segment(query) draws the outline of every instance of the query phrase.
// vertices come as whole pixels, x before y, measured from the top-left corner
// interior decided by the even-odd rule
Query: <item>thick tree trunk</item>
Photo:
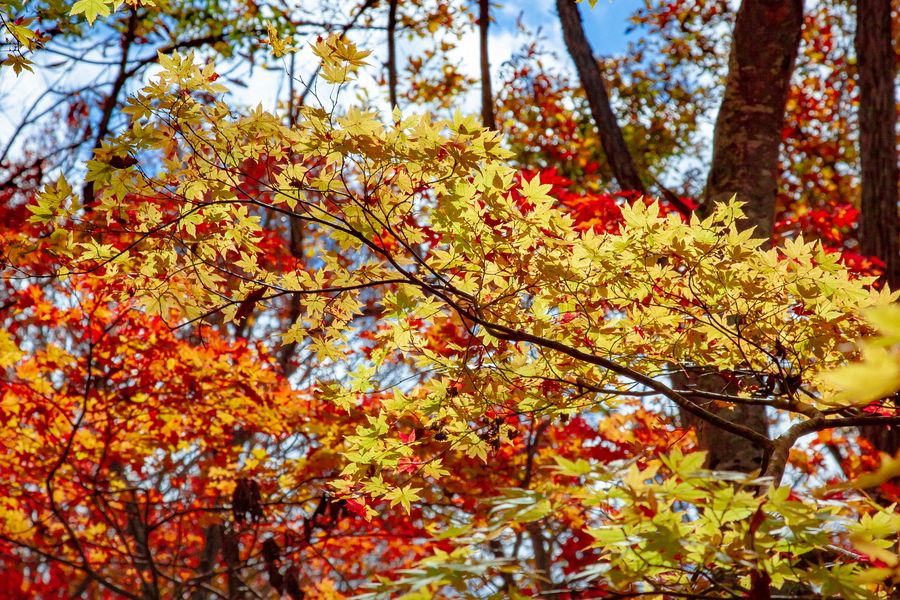
[[[886,263],[885,280],[894,290],[900,285],[900,261],[898,257],[898,235],[900,231],[900,220],[898,216],[898,175],[896,137],[897,114],[894,88],[896,71],[891,29],[891,0],[857,0],[857,26],[855,40],[860,93],[859,108],[861,176],[861,212],[859,228],[860,249],[863,254],[877,256]]]
[[[744,0],[737,14],[725,91],[714,134],[712,163],[706,189],[704,211],[710,211],[714,202],[736,196],[745,202],[746,226],[756,226],[758,235],[768,238],[772,235],[781,132],[790,80],[801,37],[803,14],[802,0]],[[605,84],[582,27],[581,18],[574,0],[556,0],[567,48],[575,64],[614,176],[622,189],[644,189],[611,108]],[[700,446],[709,452],[708,467],[728,470],[751,471],[762,466],[763,451],[748,441],[695,420],[688,414],[682,414],[683,424],[696,427]],[[700,397],[693,397],[694,401],[721,416],[746,425],[761,433],[768,432],[764,408],[751,405],[719,407]],[[718,392],[727,391],[726,378],[701,368],[687,367],[673,375],[673,385],[680,390],[699,389]]]
[[[731,471],[750,472],[764,468],[764,448],[753,444],[750,440],[737,436],[698,418],[683,409],[680,413],[681,424],[685,427],[694,429],[700,447],[708,453],[705,466],[710,469]],[[697,404],[713,414],[743,425],[763,434],[767,433],[767,417],[763,407],[743,404],[726,405],[701,397],[693,397],[689,393],[684,394]],[[687,391],[694,389],[725,394],[738,394],[736,381],[729,382],[721,374],[698,369],[687,368],[672,375],[672,384],[675,389]]]
[[[724,96],[715,126],[712,161],[705,193],[703,212],[710,212],[714,203],[729,199],[732,195],[745,202],[746,226],[756,226],[758,236],[770,239],[773,227],[779,151],[787,94],[801,35],[803,16],[802,0],[743,0],[735,24]]]
[[[756,234],[767,239],[772,235],[777,187],[778,159],[787,94],[801,36],[803,17],[802,0],[743,0],[736,18],[725,90],[714,133],[712,161],[702,210],[708,213],[715,202],[725,200],[734,195],[745,203],[746,219],[743,226],[756,226]],[[696,425],[700,446],[709,453],[708,465],[713,468],[744,471],[752,471],[761,466],[762,451],[747,440],[723,431],[693,423],[690,415],[682,414],[685,425]],[[748,426],[761,433],[767,433],[765,408],[753,405],[736,405],[727,409],[715,409],[719,415]],[[723,391],[727,385],[721,377],[713,374],[693,375],[690,370],[675,380],[709,391]],[[703,399],[695,398],[702,405]]]
[[[482,109],[482,122],[484,127],[491,129],[496,129],[493,104],[493,95],[492,91],[488,44],[490,16],[489,0],[479,0],[479,12],[480,58]]]
[[[557,7],[567,49],[575,65],[589,104],[593,119],[598,130],[602,147],[617,182],[622,190],[636,190],[645,193],[645,188],[640,178],[611,107],[608,94],[598,65],[583,29],[581,17],[575,0],[556,0]]]
[[[857,24],[855,42],[860,93],[859,108],[861,176],[861,211],[859,227],[860,250],[862,254],[880,257],[885,263],[884,281],[893,289],[900,289],[900,261],[898,257],[898,236],[900,232],[900,219],[898,215],[898,174],[896,136],[897,116],[894,86],[896,69],[891,27],[891,0],[857,0]],[[861,432],[879,450],[894,455],[900,450],[900,428],[864,427]]]

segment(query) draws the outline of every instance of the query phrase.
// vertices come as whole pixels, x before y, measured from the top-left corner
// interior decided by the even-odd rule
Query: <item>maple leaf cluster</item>
[[[105,26],[126,46],[201,29],[202,37],[164,43],[151,78],[102,104],[122,122],[105,121],[79,172],[24,151],[20,164],[1,165],[9,184],[0,186],[4,302],[0,303],[0,534],[1,596],[130,598],[239,597],[339,598],[350,597],[768,597],[770,590],[806,590],[824,597],[883,598],[900,575],[896,550],[899,459],[879,454],[848,426],[897,423],[900,328],[893,292],[877,283],[878,260],[856,253],[854,177],[847,174],[852,123],[828,132],[850,87],[840,50],[839,9],[817,8],[810,21],[800,68],[809,80],[792,87],[783,138],[790,160],[780,193],[774,244],[743,228],[740,198],[700,213],[689,184],[667,201],[609,187],[610,169],[575,86],[548,67],[536,42],[505,66],[496,132],[449,108],[468,80],[451,61],[455,35],[476,21],[465,4],[394,3],[395,21],[435,45],[409,58],[406,99],[433,111],[395,110],[386,117],[362,94],[345,104],[338,97],[369,76],[369,54],[346,35],[378,3],[364,2],[346,25],[310,39],[321,84],[271,111],[238,107],[227,95],[236,84],[224,68],[234,52],[295,62],[302,28],[281,3],[239,2],[231,22],[217,5],[173,8],[166,3],[83,0],[64,10],[50,2],[39,20],[1,21],[16,47],[7,62],[17,72],[31,68],[53,36],[76,41]],[[662,174],[694,138],[707,97],[691,95],[718,81],[714,33],[732,14],[722,2],[655,2],[636,12],[635,23],[650,31],[612,77],[642,172]],[[701,435],[684,414],[755,444],[764,458],[753,473],[710,470]],[[777,426],[767,435],[727,415],[739,404],[764,406]],[[648,73],[667,79],[665,112],[647,113]],[[64,120],[72,134],[93,117],[85,99],[74,99]],[[710,77],[673,79],[699,64]],[[717,393],[701,388],[704,376],[724,381]],[[61,22],[47,39],[33,26]],[[648,54],[667,58],[648,68]]]

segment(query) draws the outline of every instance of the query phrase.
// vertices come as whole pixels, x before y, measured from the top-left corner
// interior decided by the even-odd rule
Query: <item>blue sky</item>
[[[520,2],[513,0],[501,0],[492,6],[492,16],[495,20],[491,30],[491,62],[495,76],[498,67],[526,42],[531,41],[516,30],[516,21],[519,15],[531,30],[541,29],[546,48],[555,51],[562,70],[574,70],[565,50],[554,0],[535,0]],[[583,1],[580,6],[585,28],[595,53],[602,56],[622,53],[627,50],[628,37],[625,33],[630,15],[644,4],[644,0],[599,0],[592,9]],[[23,108],[50,84],[45,73],[26,74],[16,77],[7,69],[0,73],[0,139],[6,136],[20,116]],[[239,101],[252,105],[261,102],[266,109],[274,108],[277,93],[283,93],[285,85],[282,73],[258,69],[254,73],[253,80],[247,88],[234,90]],[[471,39],[462,40],[459,57],[469,73],[478,74],[478,51],[477,32],[472,31]],[[77,72],[69,73],[66,79],[80,80],[96,76],[96,70],[81,64]],[[467,99],[459,109],[470,112],[478,112],[478,96],[474,89],[471,100]],[[384,49],[375,47],[376,57]]]
[[[629,18],[636,10],[644,5],[643,0],[599,0],[594,7],[590,8],[587,2],[581,2],[580,7],[586,33],[596,54],[601,55],[609,55],[624,52],[627,48],[628,37],[625,33]],[[494,9],[495,26],[499,33],[514,31],[516,18],[521,14],[526,24],[534,28],[541,26],[545,35],[551,36],[551,39],[562,43],[559,27],[554,0],[538,0],[530,3],[504,2]]]
[[[581,7],[585,30],[590,40],[595,53],[599,55],[606,55],[622,53],[627,49],[628,36],[624,33],[629,24],[628,19],[634,12],[644,4],[641,0],[599,0],[595,7],[590,9],[585,5]]]

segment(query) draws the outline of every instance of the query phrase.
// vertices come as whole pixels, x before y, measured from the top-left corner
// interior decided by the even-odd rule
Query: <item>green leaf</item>
[[[412,488],[410,484],[404,487],[391,490],[383,496],[389,500],[392,507],[399,503],[405,509],[408,514],[411,507],[411,503],[420,499],[418,493],[422,488]]]
[[[108,4],[105,0],[78,0],[73,6],[70,12],[71,17],[83,13],[91,27],[98,16],[105,17],[111,15],[111,10]]]
[[[553,456],[553,458],[557,463],[556,470],[560,473],[564,475],[576,477],[585,475],[591,472],[591,464],[585,460],[580,458],[575,461],[571,461],[561,456]]]

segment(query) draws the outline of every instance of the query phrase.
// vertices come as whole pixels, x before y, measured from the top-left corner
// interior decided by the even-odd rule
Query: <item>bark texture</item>
[[[777,183],[778,160],[787,94],[800,40],[803,20],[803,0],[743,0],[736,18],[723,101],[715,125],[712,162],[708,178],[702,210],[709,214],[715,202],[726,200],[735,195],[744,202],[747,219],[743,226],[757,226],[757,236],[769,238],[772,234]]]
[[[884,281],[893,289],[900,289],[900,261],[898,257],[898,236],[900,232],[900,218],[898,214],[898,174],[896,136],[897,119],[895,89],[896,67],[891,28],[891,0],[857,0],[857,24],[855,39],[860,96],[859,103],[861,178],[861,210],[859,226],[860,249],[862,254],[880,257],[885,263]],[[900,450],[900,427],[862,427],[862,433],[879,450],[894,455]]]
[[[863,254],[877,256],[886,262],[885,280],[895,290],[900,284],[900,262],[898,258],[898,236],[900,229],[897,206],[898,200],[897,179],[898,175],[896,139],[897,114],[894,88],[896,69],[891,30],[891,0],[857,0],[857,26],[855,40],[860,94],[859,105],[861,180],[861,212],[859,228],[860,245]]]
[[[755,226],[757,235],[767,239],[772,236],[777,188],[778,161],[787,95],[801,36],[803,17],[803,0],[743,0],[736,17],[724,96],[715,125],[712,160],[701,212],[709,213],[715,202],[729,199],[733,195],[745,202],[745,227]],[[761,466],[763,452],[746,439],[697,423],[682,410],[685,425],[695,425],[701,447],[708,451],[708,467],[752,472]],[[747,426],[761,433],[767,433],[767,422],[764,407],[740,404],[724,408],[707,407],[718,415]],[[689,369],[681,377],[685,384],[708,391],[727,391],[728,384],[721,376],[713,374],[693,375]],[[701,406],[709,401],[693,398]]]
[[[771,238],[777,187],[778,160],[787,94],[801,36],[803,17],[803,0],[744,0],[737,14],[725,90],[714,133],[712,162],[705,192],[704,211],[709,212],[715,201],[726,200],[734,195],[745,202],[746,226],[756,226],[758,235]],[[556,0],[567,49],[575,64],[613,174],[621,188],[645,191],[611,107],[605,83],[584,32],[575,0]],[[762,466],[763,450],[749,441],[697,420],[682,410],[682,423],[695,427],[701,446],[709,452],[708,467],[726,470],[752,471]],[[744,425],[760,433],[768,433],[764,407],[749,405],[719,406],[704,398],[688,396],[694,402],[719,416]],[[731,378],[702,368],[684,366],[672,376],[674,387],[681,390],[695,389],[728,393]]]
[[[605,83],[584,31],[581,17],[575,0],[556,0],[557,7],[567,49],[575,65],[589,104],[592,116],[598,131],[602,147],[617,182],[621,189],[645,192],[644,184],[639,176],[611,106]]]

